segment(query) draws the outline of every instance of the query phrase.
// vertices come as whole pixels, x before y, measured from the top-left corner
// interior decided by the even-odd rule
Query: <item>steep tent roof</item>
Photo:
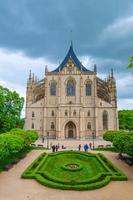
[[[79,60],[75,54],[73,50],[73,48],[72,44],[71,44],[68,52],[65,58],[61,64],[54,70],[51,72],[58,72],[62,70],[65,66],[69,59],[72,59],[75,64],[75,65],[81,72],[81,67],[82,69],[82,71],[88,71],[92,72],[90,70],[86,69]],[[80,66],[82,65],[82,67]]]

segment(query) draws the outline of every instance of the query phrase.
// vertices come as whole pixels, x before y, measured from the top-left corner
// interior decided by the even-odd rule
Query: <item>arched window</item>
[[[35,117],[35,114],[32,110],[32,117]]]
[[[91,123],[89,122],[88,121],[87,128],[88,129],[90,130],[91,128]]]
[[[91,96],[92,90],[92,86],[90,82],[87,82],[86,85],[86,96]]]
[[[56,82],[54,81],[52,81],[50,85],[50,95],[52,96],[56,96]]]
[[[54,123],[55,122],[51,122],[51,129],[54,129],[55,128]]]
[[[75,84],[73,80],[68,80],[67,85],[67,96],[75,96]]]
[[[66,109],[65,112],[65,116],[69,115],[68,114]]]
[[[87,115],[90,116],[90,111],[88,111]]]
[[[31,128],[34,129],[34,124],[33,122]]]
[[[107,111],[103,111],[103,117],[102,115],[103,121],[103,130],[108,130],[108,115]]]
[[[54,111],[52,109],[51,115],[54,116]]]
[[[76,116],[76,111],[74,109],[73,115]]]

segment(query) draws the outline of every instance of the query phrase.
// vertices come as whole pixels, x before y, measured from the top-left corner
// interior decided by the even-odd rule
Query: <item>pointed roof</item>
[[[71,59],[72,59],[75,64],[76,67],[81,71],[82,68],[82,71],[86,71],[90,72],[88,71],[92,72],[91,71],[85,68],[79,60],[74,52],[72,42],[71,43],[71,44],[67,54],[65,58],[59,66],[54,70],[51,72],[58,72],[62,70],[65,66],[70,58]]]

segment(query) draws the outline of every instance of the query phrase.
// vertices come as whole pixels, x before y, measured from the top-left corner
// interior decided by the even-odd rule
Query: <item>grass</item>
[[[112,180],[127,180],[127,179],[126,175],[112,164],[106,157],[101,154],[94,154],[82,152],[74,151],[59,151],[61,152],[52,153],[48,154],[44,153],[39,156],[24,172],[22,175],[23,178],[31,178],[35,179],[43,185],[55,188],[73,190],[87,190],[96,189],[102,187],[107,184]],[[74,167],[75,169],[72,168]]]

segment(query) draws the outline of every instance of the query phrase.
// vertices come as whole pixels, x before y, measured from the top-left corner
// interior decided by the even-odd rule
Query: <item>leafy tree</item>
[[[132,157],[133,157],[133,131],[132,133],[128,133],[122,134],[124,133],[118,134],[116,135],[113,140],[113,144],[116,149],[121,153],[125,153]]]
[[[133,56],[132,54],[129,58],[129,61],[128,68],[133,68]]]
[[[0,87],[0,133],[3,133],[8,131],[13,128],[17,127],[21,127],[22,126],[21,113],[23,106],[24,102],[24,98],[21,98],[18,93],[14,91],[10,91],[10,90],[1,86]]]
[[[39,137],[37,132],[33,130],[28,130],[27,132],[26,130],[26,134],[30,139],[30,141],[31,143],[36,141],[38,138]]]
[[[119,122],[119,127],[120,129],[129,130],[133,130],[133,110],[121,110],[118,112]]]
[[[20,150],[24,148],[24,140],[21,136],[17,135],[13,135],[9,133],[4,133],[6,134],[1,134],[0,137],[0,161],[1,161],[5,159],[10,156],[11,156],[15,153],[19,152]]]
[[[113,142],[114,137],[117,135],[121,134],[122,132],[122,134],[127,132],[124,131],[108,131],[103,134],[103,138],[104,140]]]

